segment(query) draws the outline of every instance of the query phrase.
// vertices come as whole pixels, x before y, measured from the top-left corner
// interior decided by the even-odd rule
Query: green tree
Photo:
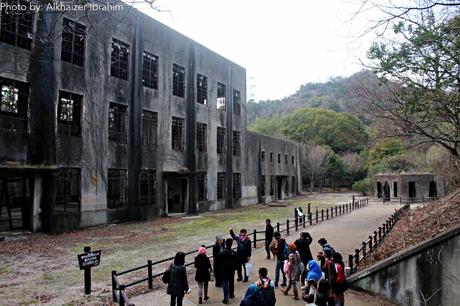
[[[370,149],[368,153],[368,159],[367,163],[369,167],[377,164],[388,158],[401,155],[405,151],[405,147],[403,143],[400,139],[392,138],[394,139],[387,139],[379,142]]]
[[[282,129],[283,123],[281,119],[279,118],[257,118],[255,122],[251,125],[250,124],[249,130],[259,133],[272,136],[279,137],[283,137],[283,134]]]

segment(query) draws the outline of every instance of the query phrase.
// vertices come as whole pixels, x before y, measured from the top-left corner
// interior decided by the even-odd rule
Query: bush
[[[372,189],[372,182],[370,178],[365,178],[365,179],[358,181],[354,182],[352,186],[352,190],[358,192],[362,193],[363,195],[367,195]]]

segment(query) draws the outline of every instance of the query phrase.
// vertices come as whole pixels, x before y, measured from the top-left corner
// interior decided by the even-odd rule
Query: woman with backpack
[[[335,270],[335,277],[331,281],[331,287],[333,295],[335,302],[335,306],[344,306],[344,293],[347,289],[345,276],[344,269],[345,265],[341,254],[337,252],[333,254],[333,267]]]
[[[195,258],[194,264],[196,271],[195,279],[198,285],[198,292],[199,304],[203,304],[203,290],[204,292],[204,300],[209,300],[208,293],[208,283],[209,283],[212,270],[210,261],[206,253],[206,248],[200,247],[198,250],[198,254]]]
[[[291,287],[293,288],[294,298],[295,300],[299,300],[298,294],[297,283],[300,279],[302,272],[302,264],[300,256],[295,245],[296,244],[289,244],[288,247],[289,251],[289,255],[285,265],[286,269],[285,270],[286,275],[288,279],[288,284],[286,288],[281,290],[283,294],[287,295]]]
[[[168,284],[167,289],[167,294],[171,295],[171,299],[170,306],[176,306],[176,301],[178,306],[182,306],[182,302],[185,294],[189,292],[189,289],[185,265],[185,254],[182,252],[177,252],[173,263],[170,267],[165,273],[169,273],[169,280],[167,277],[162,280],[165,281],[166,279]]]

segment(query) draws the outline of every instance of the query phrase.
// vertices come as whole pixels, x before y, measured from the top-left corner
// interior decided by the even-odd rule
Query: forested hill
[[[370,71],[361,71],[347,78],[341,77],[336,77],[324,83],[309,83],[302,85],[298,91],[292,95],[279,100],[270,100],[255,102],[249,101],[247,105],[247,115],[248,123],[252,124],[256,118],[276,117],[283,116],[299,108],[312,107],[330,109],[339,112],[348,112],[353,113],[356,105],[359,101],[352,94],[352,87],[364,79],[371,79],[376,78]]]

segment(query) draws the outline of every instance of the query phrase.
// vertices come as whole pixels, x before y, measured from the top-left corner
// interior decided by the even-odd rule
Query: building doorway
[[[381,182],[377,182],[377,198],[382,198],[382,186]]]
[[[415,182],[410,182],[408,183],[409,191],[409,198],[415,198],[416,196],[416,187]]]
[[[386,180],[383,187],[384,196],[384,200],[385,200],[389,201],[390,199],[390,187],[388,182]]]
[[[398,184],[397,182],[393,182],[393,195],[395,198],[398,197]]]
[[[283,198],[283,177],[279,176],[276,177],[277,181],[277,199],[282,200]]]
[[[429,197],[437,197],[437,186],[435,181],[430,181],[429,188]]]
[[[31,228],[32,200],[31,193],[32,187],[30,179],[26,177],[18,177],[14,178],[0,180],[0,230],[6,230],[23,229],[30,230]]]
[[[167,202],[167,214],[184,213],[187,211],[188,197],[188,182],[187,178],[181,177],[171,177],[167,179],[167,194],[166,198]]]

